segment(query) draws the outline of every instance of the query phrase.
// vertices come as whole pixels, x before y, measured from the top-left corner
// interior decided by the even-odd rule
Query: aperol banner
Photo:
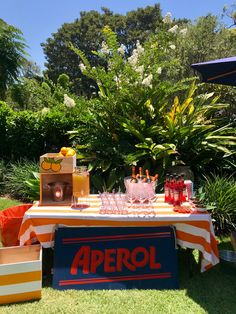
[[[165,226],[163,227],[131,227],[113,228],[109,227],[69,228],[57,228],[55,235],[53,282],[53,287],[60,290],[67,289],[83,289],[87,290],[94,289],[177,289],[179,286],[176,243],[174,226]]]

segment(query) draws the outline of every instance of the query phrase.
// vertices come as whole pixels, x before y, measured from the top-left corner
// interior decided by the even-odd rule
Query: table
[[[20,245],[27,245],[39,241],[44,248],[49,248],[54,246],[54,235],[55,229],[59,226],[81,227],[102,226],[112,226],[116,227],[133,226],[154,226],[173,225],[176,229],[177,244],[182,247],[199,250],[201,253],[201,271],[203,272],[220,262],[217,245],[211,218],[210,213],[195,213],[193,214],[179,213],[173,211],[173,206],[164,202],[164,195],[158,193],[156,202],[154,204],[155,215],[149,216],[131,214],[125,215],[103,215],[99,214],[101,203],[100,199],[98,195],[90,195],[89,199],[90,207],[82,210],[75,210],[68,206],[39,206],[35,203],[24,215],[19,234]]]

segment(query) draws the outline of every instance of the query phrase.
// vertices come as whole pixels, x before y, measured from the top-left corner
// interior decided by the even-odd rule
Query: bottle
[[[156,173],[154,177],[152,177],[152,182],[157,181],[158,177],[159,177],[158,172],[157,175]]]
[[[169,199],[169,203],[173,204],[174,198],[174,189],[175,185],[174,184],[174,180],[173,175],[170,175],[169,184],[169,192],[170,190],[169,194],[170,192],[169,196],[170,194]]]
[[[142,167],[139,167],[139,173],[138,177],[141,182],[144,178],[143,174]]]
[[[150,175],[149,174],[149,170],[147,169],[145,170],[146,174],[146,178],[145,182],[150,183],[151,181]]]
[[[132,173],[130,182],[135,183],[137,183],[139,181],[136,179],[135,168],[133,165],[132,169]]]
[[[180,201],[182,202],[186,202],[187,196],[186,184],[184,182],[184,174],[181,174],[180,177]]]
[[[169,174],[166,174],[166,177],[164,185],[165,201],[165,202],[169,203],[170,199],[170,181]]]
[[[178,176],[177,175],[174,179],[174,185],[173,200],[173,205],[175,206],[180,205],[180,183],[179,185],[180,177]]]

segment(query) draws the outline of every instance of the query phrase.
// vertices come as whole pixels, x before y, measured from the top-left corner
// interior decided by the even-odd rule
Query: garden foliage
[[[223,175],[216,175],[212,174],[207,176],[201,182],[201,187],[198,191],[198,196],[199,198],[207,209],[210,212],[214,222],[214,228],[217,235],[223,236],[227,236],[231,231],[236,230],[236,184],[235,180],[231,177]]]
[[[82,100],[75,108],[68,108],[62,104],[50,109],[46,108],[38,112],[28,111],[13,111],[6,103],[0,102],[0,133],[1,139],[0,154],[0,158],[7,160],[17,160],[24,157],[33,160],[38,160],[39,156],[46,152],[58,151],[63,146],[70,146],[69,136],[66,132],[77,126],[80,116],[84,109],[85,104]]]
[[[158,172],[161,179],[171,165],[189,165],[197,177],[209,170],[235,172],[235,91],[226,87],[212,86],[205,84],[196,85],[190,67],[190,63],[236,54],[235,33],[219,24],[216,18],[210,15],[201,18],[193,24],[186,20],[173,21],[169,13],[162,20],[159,5],[128,13],[126,19],[120,15],[115,15],[106,8],[101,15],[97,12],[81,13],[81,19],[71,24],[65,24],[44,46],[48,61],[48,72],[53,81],[47,77],[24,77],[8,89],[6,103],[0,102],[0,133],[1,139],[0,158],[7,160],[19,160],[23,157],[37,162],[40,155],[46,152],[58,151],[63,146],[77,146],[77,157],[81,163],[87,163],[91,172],[91,192],[122,186],[124,176],[129,175],[131,165],[142,166],[149,169],[152,174]],[[33,177],[27,186],[37,186],[37,178]],[[101,32],[101,26],[110,21],[115,33],[107,25]],[[63,73],[65,68],[70,70],[70,78]],[[96,17],[93,25],[88,25],[92,17]],[[89,95],[90,99],[75,94]],[[145,20],[141,19],[145,12]],[[86,38],[92,38],[91,42]]]
[[[82,51],[70,44],[71,49],[81,57],[80,67],[85,75],[96,82],[99,90],[99,97],[90,102],[90,119],[70,134],[78,144],[81,159],[88,162],[93,174],[92,179],[98,189],[106,188],[110,189],[116,185],[120,185],[128,167],[135,165],[146,167],[157,173],[163,174],[170,165],[177,164],[189,165],[196,174],[206,171],[208,167],[219,168],[225,165],[227,159],[234,156],[236,143],[235,130],[231,125],[224,123],[219,113],[229,105],[219,103],[218,98],[212,93],[197,94],[197,87],[193,80],[176,81],[173,77],[178,76],[180,60],[174,57],[174,48],[172,43],[175,35],[171,32],[160,32],[159,37],[151,38],[143,46],[138,42],[130,57],[125,56],[126,47],[119,44],[115,34],[109,27],[105,27],[103,31],[106,39],[103,43],[101,49],[93,53],[106,61],[106,66],[92,67]]]

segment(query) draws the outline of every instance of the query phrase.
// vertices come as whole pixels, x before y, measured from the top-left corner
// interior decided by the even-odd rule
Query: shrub
[[[236,228],[236,184],[235,180],[231,177],[216,175],[206,176],[204,181],[201,182],[201,186],[198,191],[198,195],[200,200],[210,213],[214,221],[214,225],[215,229],[217,235],[221,236],[228,235],[232,230]]]
[[[32,200],[32,196],[35,195],[35,190],[32,194],[32,189],[27,182],[31,182],[32,179],[36,179],[34,173],[37,173],[39,170],[39,164],[38,162],[34,162],[24,159],[8,165],[7,171],[5,177],[5,188],[6,192],[10,194],[12,197],[25,201]],[[38,197],[39,195],[39,188],[38,190]]]
[[[54,108],[38,112],[26,111],[15,112],[10,109],[8,105],[4,103],[0,103],[0,132],[1,138],[0,153],[0,157],[7,161],[12,160],[18,160],[22,158],[26,158],[32,160],[38,160],[39,156],[46,152],[51,152],[56,151],[63,146],[71,146],[71,141],[67,132],[75,127],[77,127],[82,116],[85,120],[85,114],[83,114],[85,106],[85,101],[79,100],[75,108],[68,108],[61,104]]]

